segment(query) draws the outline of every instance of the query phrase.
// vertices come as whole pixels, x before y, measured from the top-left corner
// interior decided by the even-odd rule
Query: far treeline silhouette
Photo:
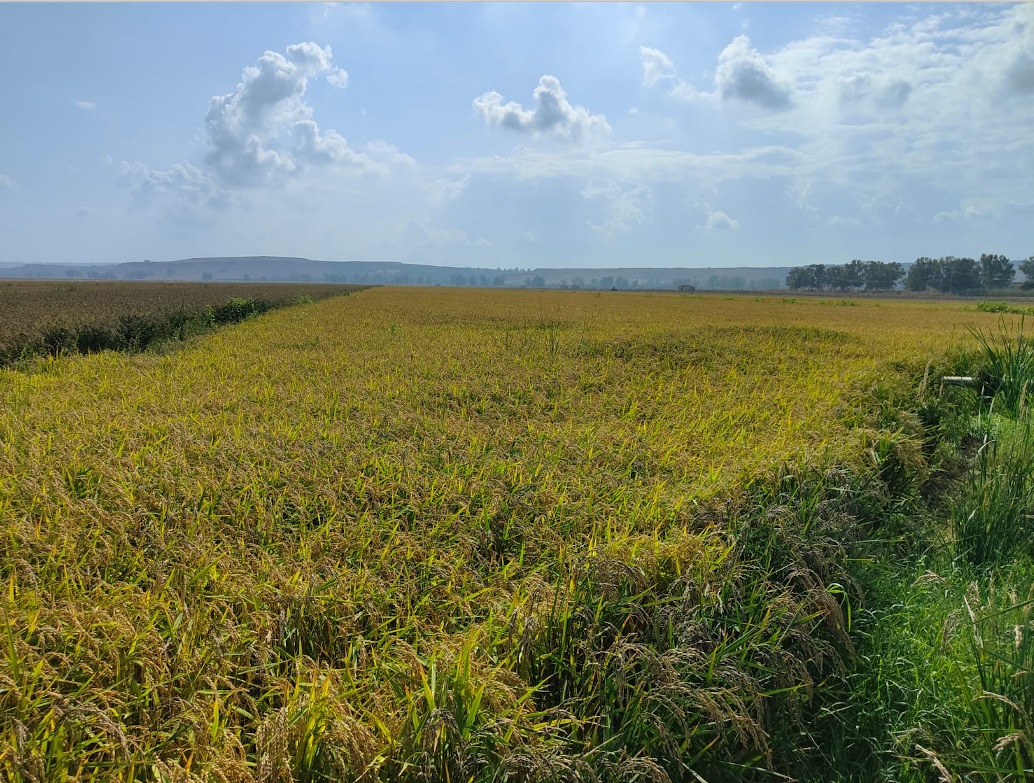
[[[1011,287],[1015,274],[1014,264],[1004,255],[982,254],[979,261],[971,258],[949,256],[940,258],[920,257],[907,270],[901,263],[853,260],[849,264],[837,265],[814,264],[791,269],[786,278],[786,287],[796,290],[839,291],[890,291],[903,282],[904,289],[910,291],[935,291],[958,294],[1005,289]],[[1034,254],[1018,264],[1025,276],[1024,289],[1034,288]]]

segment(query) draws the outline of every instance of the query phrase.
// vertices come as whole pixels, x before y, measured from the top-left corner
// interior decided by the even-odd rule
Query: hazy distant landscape
[[[33,264],[0,266],[0,278],[179,281],[268,282],[320,282],[368,285],[433,285],[506,288],[631,289],[676,289],[682,284],[710,290],[758,290],[784,288],[788,267],[670,268],[629,267],[623,268],[566,268],[500,269],[436,266],[395,262],[335,262],[286,257],[257,256],[224,258],[197,258],[163,262],[142,261],[113,264]]]

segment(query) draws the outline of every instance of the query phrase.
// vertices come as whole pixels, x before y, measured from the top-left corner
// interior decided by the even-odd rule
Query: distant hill
[[[201,281],[327,282],[378,285],[418,285],[606,289],[675,289],[680,285],[691,285],[703,290],[763,290],[783,287],[789,267],[683,268],[577,268],[501,269],[434,266],[384,261],[325,261],[290,257],[251,256],[194,258],[163,262],[144,261],[113,264],[33,264],[0,266],[0,278]]]

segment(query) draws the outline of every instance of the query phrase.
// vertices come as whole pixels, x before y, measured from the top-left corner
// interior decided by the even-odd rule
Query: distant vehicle
[[[681,292],[695,292],[696,290],[695,286],[686,284],[678,285],[678,290]]]

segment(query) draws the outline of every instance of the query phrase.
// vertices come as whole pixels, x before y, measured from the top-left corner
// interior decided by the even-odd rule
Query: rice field
[[[840,687],[856,660],[851,614],[862,598],[847,569],[852,541],[864,537],[826,490],[875,475],[890,503],[889,454],[920,475],[929,456],[908,449],[922,425],[894,407],[900,395],[935,386],[944,355],[974,341],[966,325],[990,328],[1001,318],[957,302],[893,302],[612,293],[380,288],[276,311],[204,336],[167,355],[112,353],[40,359],[20,370],[0,370],[0,616],[0,776],[14,781],[629,780],[768,780],[810,768],[823,751],[808,742],[823,690]]]
[[[9,280],[0,282],[0,365],[33,356],[72,352],[88,353],[106,349],[121,350],[142,350],[160,341],[195,336],[214,326],[242,320],[244,316],[304,300],[318,300],[359,290],[361,286],[322,284],[216,283],[69,281],[31,281]]]

